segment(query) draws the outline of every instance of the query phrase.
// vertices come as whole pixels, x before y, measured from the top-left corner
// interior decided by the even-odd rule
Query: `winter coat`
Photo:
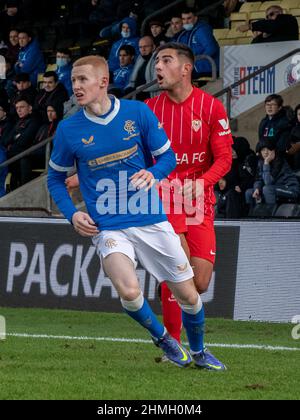
[[[299,182],[295,174],[290,167],[284,158],[278,155],[270,164],[264,164],[263,158],[258,161],[257,175],[256,180],[254,184],[254,189],[259,189],[259,191],[262,191],[263,186],[273,185],[277,187],[288,187],[291,191],[299,193],[300,191],[300,187]]]
[[[213,58],[216,64],[218,72],[219,66],[219,46],[216,40],[213,35],[213,31],[211,26],[204,21],[198,21],[191,31],[185,30],[179,34],[176,41],[188,45],[192,50],[195,56],[202,54],[208,55]],[[212,72],[211,64],[207,60],[201,59],[203,60],[197,60],[194,67],[196,72],[199,74],[208,73]]]
[[[299,32],[297,19],[293,15],[287,14],[278,14],[275,20],[270,19],[266,19],[258,20],[252,23],[252,31],[262,32],[269,35],[265,36],[259,35],[258,39],[255,38],[255,43],[278,42],[282,41],[297,40],[299,39]]]
[[[291,124],[289,118],[287,117],[285,109],[282,108],[280,111],[271,118],[267,115],[261,120],[259,127],[259,141],[256,147],[256,151],[260,147],[260,143],[266,139],[270,139],[275,145],[277,151],[281,152],[285,152],[287,149],[288,140],[290,133],[291,128]]]
[[[139,53],[139,47],[138,45],[139,41],[139,37],[136,36],[136,19],[128,17],[123,19],[120,23],[120,33],[121,29],[123,23],[127,23],[130,29],[130,37],[126,38],[122,38],[117,41],[112,45],[109,56],[108,61],[110,71],[115,71],[120,66],[119,59],[119,51],[122,46],[126,45],[130,45],[134,47],[136,52],[137,57]]]
[[[37,84],[38,73],[44,73],[46,68],[43,55],[41,50],[36,39],[33,39],[26,47],[22,47],[19,52],[18,60],[14,67],[16,74],[23,73],[29,73],[31,82],[35,87]],[[21,67],[19,63],[23,64]]]

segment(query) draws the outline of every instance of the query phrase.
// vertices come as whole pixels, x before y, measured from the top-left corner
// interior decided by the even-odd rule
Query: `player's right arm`
[[[68,192],[65,182],[68,172],[74,169],[75,158],[67,139],[64,135],[63,128],[59,124],[54,140],[54,146],[49,163],[48,176],[47,182],[49,191],[59,209],[64,215],[73,225],[76,231],[83,236],[93,236],[98,233],[98,230],[90,216],[83,212],[79,212],[73,203]]]

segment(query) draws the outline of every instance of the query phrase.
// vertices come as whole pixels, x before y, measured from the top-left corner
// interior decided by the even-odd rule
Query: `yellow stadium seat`
[[[266,18],[265,13],[264,11],[258,11],[256,12],[250,12],[249,15],[249,21],[255,20],[264,19]]]
[[[46,70],[47,71],[56,71],[57,67],[57,65],[55,64],[48,64]]]
[[[241,12],[237,13],[231,13],[230,17],[230,21],[240,21],[247,20],[248,18],[248,13],[246,12],[243,13]]]
[[[300,15],[300,8],[293,8],[289,10],[289,13],[293,15],[294,16],[299,17]]]
[[[277,5],[275,6],[281,6],[281,1],[277,1],[275,0],[273,1],[267,1],[262,3],[259,10],[262,11],[264,11],[268,9],[269,7]]]
[[[248,3],[248,2],[242,4],[242,5],[239,11],[242,12],[258,11],[261,5],[261,4],[260,0],[259,2],[252,2]]]
[[[229,29],[227,28],[223,28],[219,29],[214,29],[213,32],[214,37],[218,40],[227,38],[227,33],[228,35]]]
[[[300,7],[300,0],[282,0],[281,5],[281,7],[286,9],[289,10],[291,9]]]

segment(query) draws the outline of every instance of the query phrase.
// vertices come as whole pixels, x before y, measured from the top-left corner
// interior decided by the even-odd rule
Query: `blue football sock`
[[[204,326],[205,322],[204,309],[202,305],[202,309],[195,314],[187,313],[182,310],[182,318],[183,324],[186,330],[191,352],[197,353],[204,349]]]
[[[141,325],[149,331],[152,336],[159,339],[164,335],[165,329],[163,325],[157,318],[150,307],[145,298],[141,308],[137,310],[128,310],[122,302],[124,309],[130,317],[137,321]]]

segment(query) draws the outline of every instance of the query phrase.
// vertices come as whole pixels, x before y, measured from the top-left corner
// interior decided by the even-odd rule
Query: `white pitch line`
[[[17,333],[8,333],[5,335],[9,336],[23,338],[49,339],[72,340],[82,341],[86,340],[99,341],[120,342],[153,344],[152,340],[138,339],[139,338],[132,339],[124,338],[102,337],[78,336],[67,336],[55,335],[39,334]],[[256,349],[260,350],[281,351],[300,351],[300,347],[294,347],[274,346],[266,345],[244,344],[237,344],[215,343],[205,343],[209,347],[229,348],[246,349]]]

